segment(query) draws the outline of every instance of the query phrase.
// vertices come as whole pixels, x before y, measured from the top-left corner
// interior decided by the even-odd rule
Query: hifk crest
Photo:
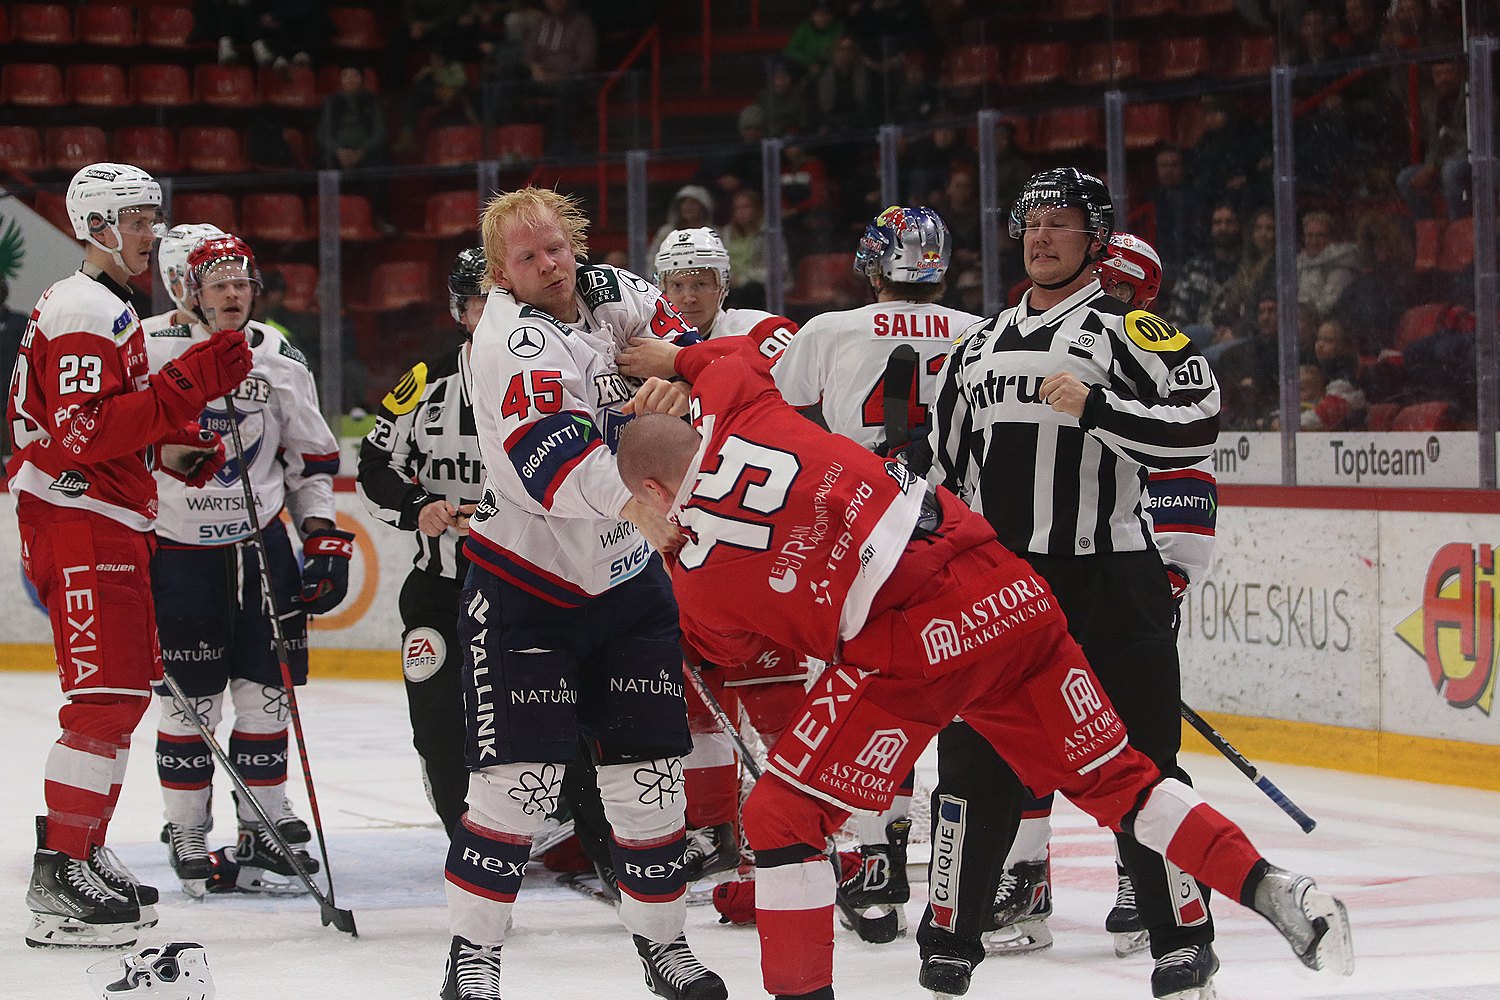
[[[225,441],[228,457],[224,465],[214,474],[213,481],[222,486],[232,486],[238,481],[241,473],[241,465],[232,443],[233,426],[237,422],[246,465],[253,467],[262,446],[264,435],[264,410],[247,411],[236,406],[233,423],[226,409],[205,408],[199,419],[200,427],[218,434]]]

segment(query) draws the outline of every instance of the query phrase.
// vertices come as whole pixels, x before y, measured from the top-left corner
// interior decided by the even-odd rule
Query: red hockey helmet
[[[263,283],[253,251],[247,243],[233,234],[206,237],[198,243],[188,255],[186,271],[186,286],[191,300],[204,287],[226,280],[248,280],[259,290]]]
[[[1162,268],[1159,256],[1151,245],[1144,240],[1128,233],[1118,233],[1110,237],[1106,253],[1096,266],[1096,273],[1104,290],[1136,309],[1149,309],[1159,293],[1162,280]]]

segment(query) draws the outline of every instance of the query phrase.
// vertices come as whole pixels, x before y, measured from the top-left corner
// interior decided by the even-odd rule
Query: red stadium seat
[[[1049,152],[1060,152],[1102,147],[1104,140],[1102,113],[1098,107],[1086,106],[1055,109],[1044,112],[1039,116],[1034,143],[1038,149]]]
[[[1391,431],[1440,431],[1453,429],[1449,414],[1451,406],[1450,402],[1426,402],[1405,407],[1395,417],[1391,427]]]
[[[87,3],[77,9],[76,26],[78,41],[84,44],[101,46],[124,47],[136,45],[139,37],[133,8],[123,5]]]
[[[142,40],[148,46],[177,49],[189,47],[194,24],[192,11],[189,7],[173,6],[143,6],[140,12]]]
[[[436,298],[430,261],[397,261],[378,265],[371,274],[369,294],[365,303],[349,306],[353,311],[390,311],[430,303]]]
[[[302,242],[316,238],[317,230],[308,225],[306,207],[301,197],[294,193],[252,193],[244,196],[241,205],[244,235],[251,240],[265,240],[286,243]]]
[[[1110,0],[1054,0],[1049,9],[1041,16],[1052,21],[1085,21],[1105,17],[1109,12]]]
[[[67,212],[65,194],[61,192],[38,191],[33,207],[36,212],[71,238],[74,236],[73,226]]]
[[[75,172],[88,165],[108,160],[109,156],[108,140],[103,130],[92,126],[66,126],[48,129],[45,140],[48,164],[58,171]]]
[[[341,69],[338,65],[324,65],[318,71],[318,92],[321,97],[325,97],[339,90]],[[379,94],[379,79],[375,69],[367,67],[364,71],[364,85],[366,90],[373,94]]]
[[[429,239],[440,239],[464,236],[477,243],[480,207],[478,194],[474,189],[460,191],[442,192],[431,195],[426,204],[424,229],[408,235]]]
[[[67,6],[63,4],[17,4],[11,10],[11,31],[14,42],[30,44],[71,44],[74,40],[72,20]]]
[[[1131,150],[1148,149],[1162,143],[1172,142],[1174,134],[1172,106],[1166,102],[1128,103],[1124,109],[1124,128],[1126,148]]]
[[[1225,68],[1225,75],[1233,77],[1250,77],[1267,75],[1275,63],[1276,55],[1276,39],[1270,36],[1246,36],[1230,40]]]
[[[135,103],[158,106],[186,106],[192,103],[188,72],[184,67],[172,65],[140,65],[131,67],[129,75]]]
[[[424,162],[435,166],[473,163],[483,159],[483,134],[480,126],[446,126],[432,130],[424,141],[426,152]]]
[[[174,195],[170,209],[170,216],[174,223],[212,224],[227,232],[237,232],[239,227],[234,199],[230,195],[191,192]]]
[[[1206,74],[1211,66],[1211,52],[1208,38],[1201,36],[1166,38],[1152,49],[1153,55],[1143,66],[1143,77],[1148,80],[1159,81],[1188,79]]]
[[[256,93],[254,73],[249,67],[240,66],[199,65],[194,72],[194,88],[196,101],[201,104],[222,107],[243,108],[259,105],[259,99]]]
[[[797,265],[793,293],[787,297],[790,303],[804,307],[812,307],[828,305],[837,301],[840,295],[840,286],[848,284],[851,273],[848,253],[823,253],[806,255]]]
[[[983,45],[963,45],[948,49],[944,56],[944,67],[941,82],[944,87],[955,88],[977,89],[989,84],[998,83],[1001,79],[1001,53],[998,45],[987,44]]]
[[[1432,219],[1423,219],[1414,221],[1415,245],[1414,269],[1419,272],[1430,272],[1437,268],[1440,250],[1443,244],[1443,232],[1445,224],[1442,220]]]
[[[1447,227],[1444,233],[1441,250],[1437,263],[1438,270],[1450,274],[1456,274],[1467,270],[1473,266],[1475,258],[1475,238],[1473,218],[1471,216],[1453,220]]]
[[[1136,77],[1140,71],[1140,50],[1138,41],[1126,39],[1111,43],[1092,43],[1081,47],[1074,66],[1074,83],[1087,86],[1126,80]]]
[[[1392,425],[1397,414],[1401,407],[1399,403],[1382,403],[1368,405],[1366,419],[1366,429],[1370,431],[1384,432],[1392,429]]]
[[[290,310],[296,312],[307,312],[316,311],[317,299],[318,274],[315,266],[307,264],[286,263],[277,265],[274,269],[280,272],[286,281],[285,306]]]
[[[45,164],[41,139],[37,129],[24,126],[2,126],[0,130],[0,162],[8,173],[34,173],[43,169]]]
[[[67,101],[61,71],[56,65],[33,63],[12,63],[4,66],[0,73],[0,86],[9,104],[44,107],[64,105]]]
[[[75,104],[96,107],[123,107],[131,104],[126,84],[126,77],[122,67],[105,64],[77,64],[68,67],[66,73],[67,89]]]
[[[1131,18],[1150,18],[1167,16],[1178,13],[1180,9],[1178,0],[1123,0],[1120,11],[1122,17]]]
[[[533,123],[520,123],[493,127],[488,134],[490,155],[502,161],[537,160],[543,156],[545,126]]]
[[[213,173],[234,173],[247,171],[250,167],[244,156],[242,133],[233,128],[212,126],[187,126],[180,130],[178,148],[185,167],[191,171]]]
[[[116,161],[134,164],[153,174],[172,174],[178,172],[181,168],[177,153],[175,136],[171,129],[159,126],[130,126],[116,129],[113,135],[113,154]]]
[[[10,41],[10,34],[9,13],[6,7],[0,5],[0,43],[5,43]]]
[[[1235,9],[1235,0],[1184,0],[1182,11],[1184,15],[1192,17],[1209,17],[1232,13]]]
[[[1431,303],[1411,307],[1398,320],[1395,343],[1396,348],[1403,351],[1412,344],[1434,333],[1447,315],[1450,306],[1444,303]]]
[[[1183,101],[1176,114],[1175,131],[1175,142],[1186,149],[1195,146],[1203,134],[1204,126],[1202,105],[1199,100],[1190,99]]]
[[[262,69],[260,76],[260,90],[267,105],[306,110],[312,110],[320,107],[323,101],[318,92],[316,75],[310,67],[293,66],[285,76],[270,69]]]
[[[344,241],[361,242],[380,240],[384,234],[375,226],[371,204],[366,197],[355,194],[344,194],[339,196],[340,224],[339,238]]]
[[[366,51],[379,50],[386,44],[373,10],[362,8],[329,7],[327,13],[335,28],[333,45],[338,48]]]
[[[1067,43],[1042,42],[1022,44],[1014,54],[1015,71],[1009,82],[1017,86],[1036,86],[1060,81],[1068,74],[1071,46]]]

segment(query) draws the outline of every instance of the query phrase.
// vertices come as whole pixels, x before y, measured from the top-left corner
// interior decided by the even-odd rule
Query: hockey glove
[[[208,401],[228,394],[238,387],[252,368],[252,355],[242,331],[219,331],[208,340],[196,345],[174,360],[170,361],[151,377],[151,387],[164,397],[168,405],[189,417],[197,415]]]
[[[160,470],[192,487],[201,487],[225,465],[226,457],[224,443],[218,434],[201,428],[190,423],[159,442]]]
[[[720,883],[713,889],[713,904],[720,917],[720,922],[738,925],[747,925],[754,924],[756,919],[755,906],[755,880],[731,880]]]
[[[310,531],[304,538],[303,584],[301,598],[303,612],[310,614],[326,614],[338,606],[346,596],[348,587],[349,563],[352,556],[354,534],[337,529],[329,528]]]
[[[1171,588],[1173,601],[1180,601],[1190,587],[1190,582],[1185,572],[1176,566],[1168,564],[1165,568]]]

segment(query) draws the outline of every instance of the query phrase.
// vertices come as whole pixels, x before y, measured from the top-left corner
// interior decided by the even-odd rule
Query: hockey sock
[[[206,827],[210,819],[211,784],[214,773],[214,758],[205,740],[182,707],[170,695],[159,698],[160,716],[158,727],[156,757],[158,777],[163,791],[165,820],[175,825],[191,827]],[[192,709],[210,730],[218,725],[221,714],[222,693],[194,699]]]
[[[481,825],[471,809],[460,822],[452,837],[445,869],[445,883],[451,932],[475,944],[498,947],[503,943],[513,905],[528,863],[531,845],[531,834],[508,833]]]
[[[915,780],[914,772],[909,772],[898,788],[889,807],[883,813],[874,816],[861,815],[856,818],[857,835],[861,844],[869,846],[888,844],[887,826],[891,821],[908,817],[910,810],[910,806]]]
[[[1052,830],[1050,820],[1054,797],[1050,794],[1042,798],[1029,800],[1023,807],[1020,826],[1005,863],[1006,869],[1023,862],[1040,862],[1046,860]]]
[[[103,830],[119,790],[116,784],[116,759],[142,715],[149,699],[131,696],[88,696],[71,699],[58,713],[63,732],[50,751],[44,770],[47,812],[46,847],[79,859],[87,858],[92,846],[103,843]]]
[[[105,809],[98,830],[98,841],[102,843],[106,842],[108,825],[112,818],[120,796],[124,776],[127,769],[129,754],[128,746],[116,748],[111,784]]]
[[[732,740],[726,732],[719,731],[711,733],[693,733],[693,751],[683,759],[684,782],[687,799],[686,812],[687,825],[694,828],[712,827],[724,823],[735,823],[738,809],[738,774],[736,753]]]
[[[260,733],[244,732],[237,727],[231,734],[228,747],[230,759],[268,815],[274,820],[284,813],[286,805],[286,775],[288,748],[288,733],[285,728],[276,733]],[[258,823],[259,819],[253,807],[247,802],[240,802],[237,812],[240,823]]]
[[[802,995],[832,984],[833,975],[833,911],[836,889],[833,870],[824,851],[810,845],[799,844],[777,849],[756,849],[756,924],[761,943],[763,981],[766,991],[774,995]]]
[[[609,851],[621,893],[620,919],[631,932],[658,943],[672,942],[682,931],[686,914],[686,874],[682,865],[685,846],[685,815],[678,758],[667,758],[623,764],[606,764],[597,768],[600,794],[611,829]]]
[[[1176,779],[1166,778],[1150,790],[1144,804],[1126,818],[1124,828],[1142,845],[1160,853],[1174,864],[1210,887],[1235,899],[1240,899],[1246,882],[1261,856],[1240,828],[1208,805],[1191,787]]]

